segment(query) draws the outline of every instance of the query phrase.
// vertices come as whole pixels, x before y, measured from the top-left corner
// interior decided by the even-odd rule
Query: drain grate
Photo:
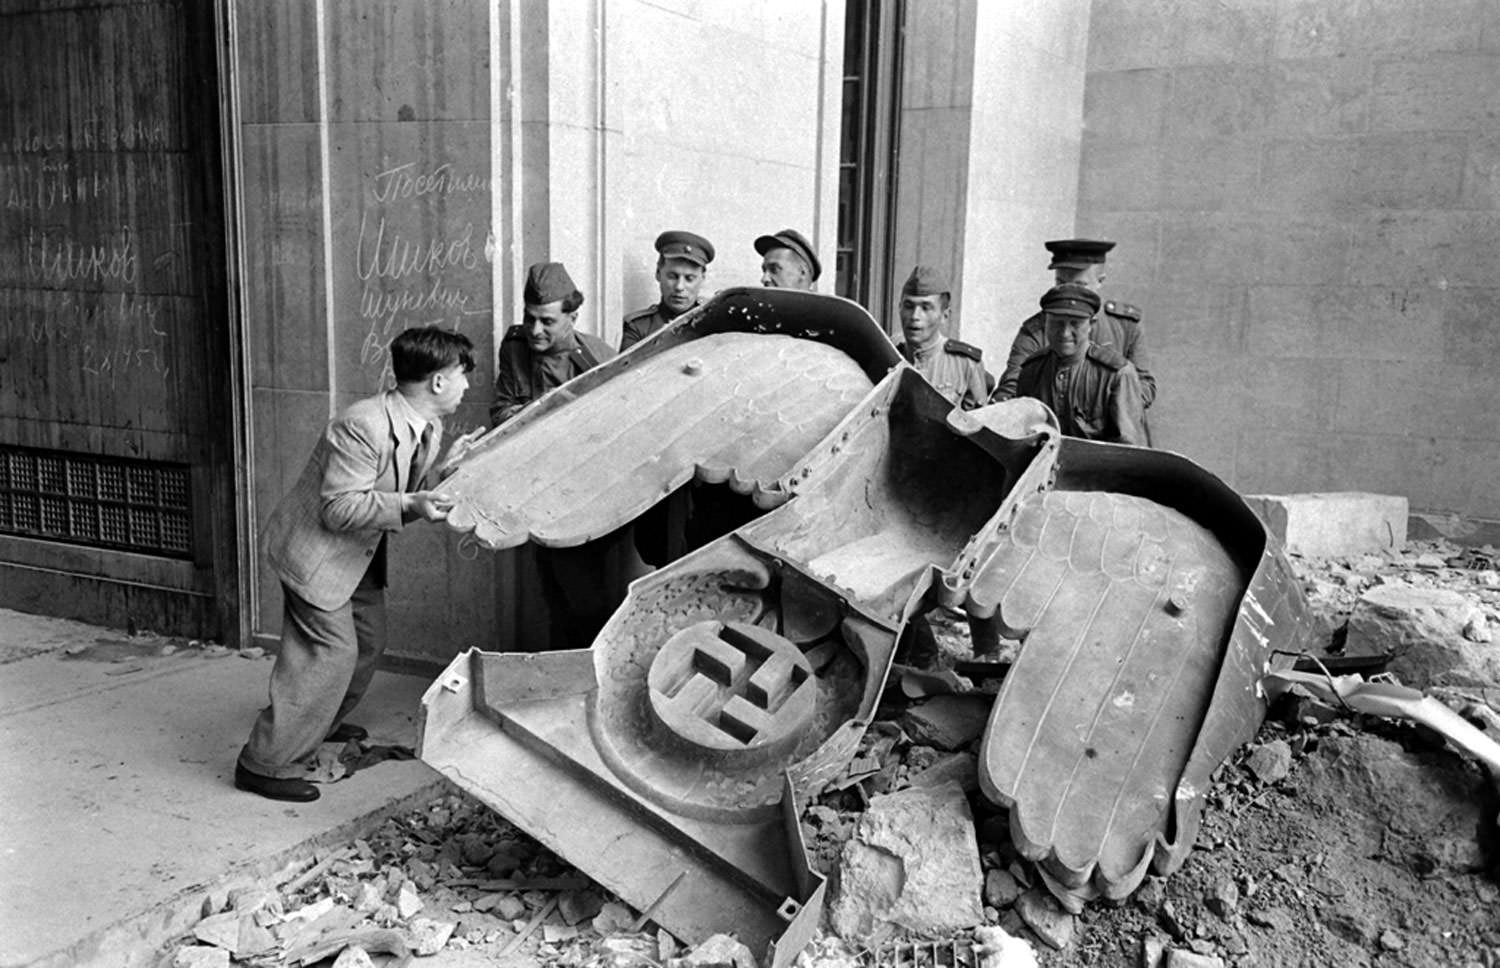
[[[965,939],[948,939],[935,941],[899,941],[882,944],[863,960],[874,968],[975,968],[978,961],[974,953],[971,940]]]
[[[67,543],[111,548],[174,558],[192,558],[192,546],[189,468],[185,465],[114,458],[31,448],[0,446],[0,532]]]

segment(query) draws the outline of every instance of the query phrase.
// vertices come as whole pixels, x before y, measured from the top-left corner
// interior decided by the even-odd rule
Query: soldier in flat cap
[[[1095,318],[1092,340],[1097,345],[1111,347],[1134,364],[1142,389],[1144,407],[1150,407],[1156,396],[1156,382],[1150,371],[1141,330],[1141,310],[1128,303],[1104,300]],[[1106,256],[1116,243],[1101,240],[1069,239],[1043,243],[1051,255],[1049,270],[1053,271],[1055,285],[1072,284],[1085,286],[1097,293],[1105,281]],[[997,401],[1017,396],[1017,381],[1022,363],[1046,346],[1042,314],[1038,313],[1024,321],[1012,344],[1005,371],[1000,378],[993,397]]]
[[[660,302],[624,316],[620,351],[624,352],[634,344],[658,331],[678,316],[700,303],[699,295],[706,277],[707,267],[715,255],[714,247],[708,240],[691,232],[672,230],[659,235],[654,244],[658,254],[655,277],[660,293]]]
[[[1053,410],[1065,435],[1108,442],[1145,445],[1143,392],[1136,368],[1113,347],[1093,343],[1090,335],[1101,303],[1098,294],[1091,289],[1074,283],[1050,288],[1040,301],[1047,345],[1021,364],[1016,396],[1036,398]]]
[[[762,257],[762,285],[766,287],[799,289],[816,292],[816,281],[821,273],[821,265],[811,244],[802,234],[788,227],[773,234],[760,236],[754,242],[755,249]]]
[[[529,267],[523,293],[524,307],[523,323],[510,327],[502,339],[497,368],[496,397],[489,413],[496,427],[550,390],[616,355],[606,342],[575,329],[578,311],[585,299],[561,263],[538,263]],[[548,614],[550,647],[555,648],[587,648],[624,596],[629,578],[627,559],[634,558],[630,530],[628,526],[597,539],[571,548],[534,547],[532,551]]]
[[[951,320],[951,288],[946,278],[935,268],[917,265],[902,287],[899,314],[904,341],[898,346],[899,353],[954,405],[966,410],[982,406],[989,396],[990,379],[982,364],[982,352],[979,348],[949,337],[946,332]]]
[[[510,327],[503,336],[498,361],[495,399],[489,411],[493,425],[498,426],[542,394],[615,355],[606,342],[575,329],[578,311],[585,299],[561,263],[538,263],[529,267],[523,295],[525,304],[522,324]]]

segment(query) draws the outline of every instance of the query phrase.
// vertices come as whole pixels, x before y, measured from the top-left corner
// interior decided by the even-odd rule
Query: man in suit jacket
[[[364,739],[365,730],[343,721],[365,693],[385,646],[384,588],[386,535],[413,520],[443,521],[452,503],[445,494],[422,487],[442,439],[442,418],[456,411],[474,365],[472,344],[466,336],[434,327],[403,330],[389,347],[397,388],[352,404],[329,424],[296,484],[273,511],[265,531],[266,553],[284,588],[284,610],[280,649],[270,680],[270,705],[262,711],[237,761],[235,786],[275,800],[317,800],[318,790],[305,779],[306,761],[324,740]]]

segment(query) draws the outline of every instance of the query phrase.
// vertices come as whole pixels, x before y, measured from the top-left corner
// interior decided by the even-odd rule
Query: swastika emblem
[[[746,623],[707,621],[677,632],[659,651],[648,673],[650,703],[658,721],[674,734],[698,746],[721,751],[776,750],[794,743],[811,723],[816,707],[817,685],[807,659],[795,644],[770,630]]]

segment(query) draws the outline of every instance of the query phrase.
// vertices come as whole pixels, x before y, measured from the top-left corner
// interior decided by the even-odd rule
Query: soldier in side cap
[[[574,328],[584,298],[561,263],[537,263],[528,269],[523,295],[524,307],[523,323],[510,327],[502,339],[497,367],[496,397],[489,414],[497,427],[549,390],[615,356],[608,343]],[[551,648],[587,648],[610,615],[624,598],[634,556],[629,525],[597,539],[572,548],[532,548],[548,615]]]
[[[1141,330],[1141,310],[1131,304],[1104,299],[1095,318],[1092,340],[1097,345],[1111,347],[1134,364],[1142,389],[1144,407],[1150,407],[1156,396],[1156,382],[1150,371]],[[1115,246],[1115,242],[1087,239],[1065,239],[1043,243],[1051,255],[1049,270],[1053,271],[1055,285],[1071,284],[1082,285],[1098,293],[1105,280],[1106,255]],[[1024,321],[1012,344],[1005,369],[994,392],[993,400],[1003,400],[1017,395],[1017,381],[1022,363],[1046,346],[1042,314],[1038,313]]]
[[[621,352],[662,328],[678,316],[700,303],[699,295],[706,277],[707,267],[715,255],[714,247],[706,238],[687,231],[673,230],[659,234],[654,244],[658,254],[655,276],[660,292],[660,302],[624,316],[620,348]]]
[[[1021,364],[1016,396],[1036,398],[1053,410],[1065,435],[1115,443],[1145,445],[1143,392],[1136,368],[1113,347],[1093,343],[1090,336],[1101,303],[1098,294],[1084,285],[1066,284],[1050,288],[1040,301],[1047,345]]]
[[[764,287],[801,289],[816,292],[816,281],[821,273],[821,265],[810,242],[801,233],[787,227],[773,234],[760,236],[754,242],[755,249],[763,257],[761,282]]]
[[[946,333],[951,317],[951,287],[942,273],[932,267],[917,265],[903,285],[899,306],[899,315],[904,339],[897,350],[953,404],[967,410],[983,405],[989,396],[990,378],[982,363],[982,351],[977,347],[949,337]]]
[[[523,294],[524,304],[523,323],[508,328],[502,340],[498,361],[495,399],[489,411],[493,425],[498,426],[542,394],[616,355],[604,341],[575,329],[578,311],[585,299],[561,263],[540,263],[529,266]]]

